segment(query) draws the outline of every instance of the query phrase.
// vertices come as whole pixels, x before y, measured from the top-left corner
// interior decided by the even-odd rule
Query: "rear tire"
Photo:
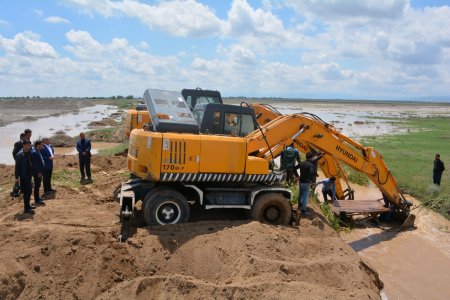
[[[175,190],[170,188],[160,188],[146,196],[144,208],[144,218],[147,225],[162,225],[184,223],[188,221],[190,213],[190,209],[189,204],[183,195]]]
[[[288,225],[290,221],[291,217],[291,206],[287,199],[280,194],[274,193],[269,193],[258,197],[252,207],[251,212],[251,218],[260,222],[265,223],[276,225]]]

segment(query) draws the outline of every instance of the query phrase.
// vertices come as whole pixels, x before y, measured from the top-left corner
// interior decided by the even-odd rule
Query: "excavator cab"
[[[252,109],[248,107],[244,107],[240,106],[223,104],[197,104],[193,112],[193,114],[200,128],[200,132],[206,134],[221,135],[245,137],[250,133],[257,129],[257,122],[253,115]]]

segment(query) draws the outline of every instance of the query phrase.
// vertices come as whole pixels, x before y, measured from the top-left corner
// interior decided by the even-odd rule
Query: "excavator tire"
[[[276,225],[288,225],[290,221],[291,217],[291,206],[287,199],[280,194],[276,193],[267,193],[257,198],[251,209],[251,218],[260,222],[265,223]]]
[[[175,190],[170,188],[159,188],[148,195],[145,200],[144,211],[144,218],[147,225],[162,225],[184,223],[188,221],[190,213],[190,209],[189,204],[183,195]]]

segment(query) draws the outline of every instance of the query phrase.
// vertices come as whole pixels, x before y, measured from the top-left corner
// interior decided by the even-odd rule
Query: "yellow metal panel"
[[[202,173],[243,173],[245,168],[245,164],[247,156],[246,149],[246,141],[244,138],[236,137],[231,137],[208,135],[200,135],[201,139],[200,160],[200,167],[199,171]]]
[[[266,160],[262,158],[255,157],[249,156],[246,164],[245,173],[248,174],[269,174],[269,161]]]
[[[144,131],[141,129],[136,129],[131,132],[129,144],[128,159],[128,167],[132,173],[140,177],[157,181],[160,177],[161,158],[162,138],[162,134],[157,132],[152,132]]]
[[[192,134],[163,133],[163,138],[161,152],[162,150],[162,156],[161,173],[198,173],[199,169],[200,151],[200,136]]]

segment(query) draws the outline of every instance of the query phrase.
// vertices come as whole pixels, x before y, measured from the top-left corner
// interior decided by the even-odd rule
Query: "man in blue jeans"
[[[83,132],[79,134],[80,138],[81,139],[77,141],[77,150],[79,154],[79,161],[81,177],[80,183],[83,184],[92,183],[93,181],[91,178],[90,162],[91,154],[91,144],[90,140],[85,138],[85,134]],[[87,174],[88,179],[84,178]]]
[[[295,169],[300,169],[299,188],[299,208],[301,208],[301,212],[305,215],[307,214],[306,210],[309,199],[309,195],[311,183],[315,181],[317,175],[315,171],[315,161],[321,158],[323,154],[319,152],[316,157],[314,152],[308,152],[306,155],[306,160],[300,163]]]

